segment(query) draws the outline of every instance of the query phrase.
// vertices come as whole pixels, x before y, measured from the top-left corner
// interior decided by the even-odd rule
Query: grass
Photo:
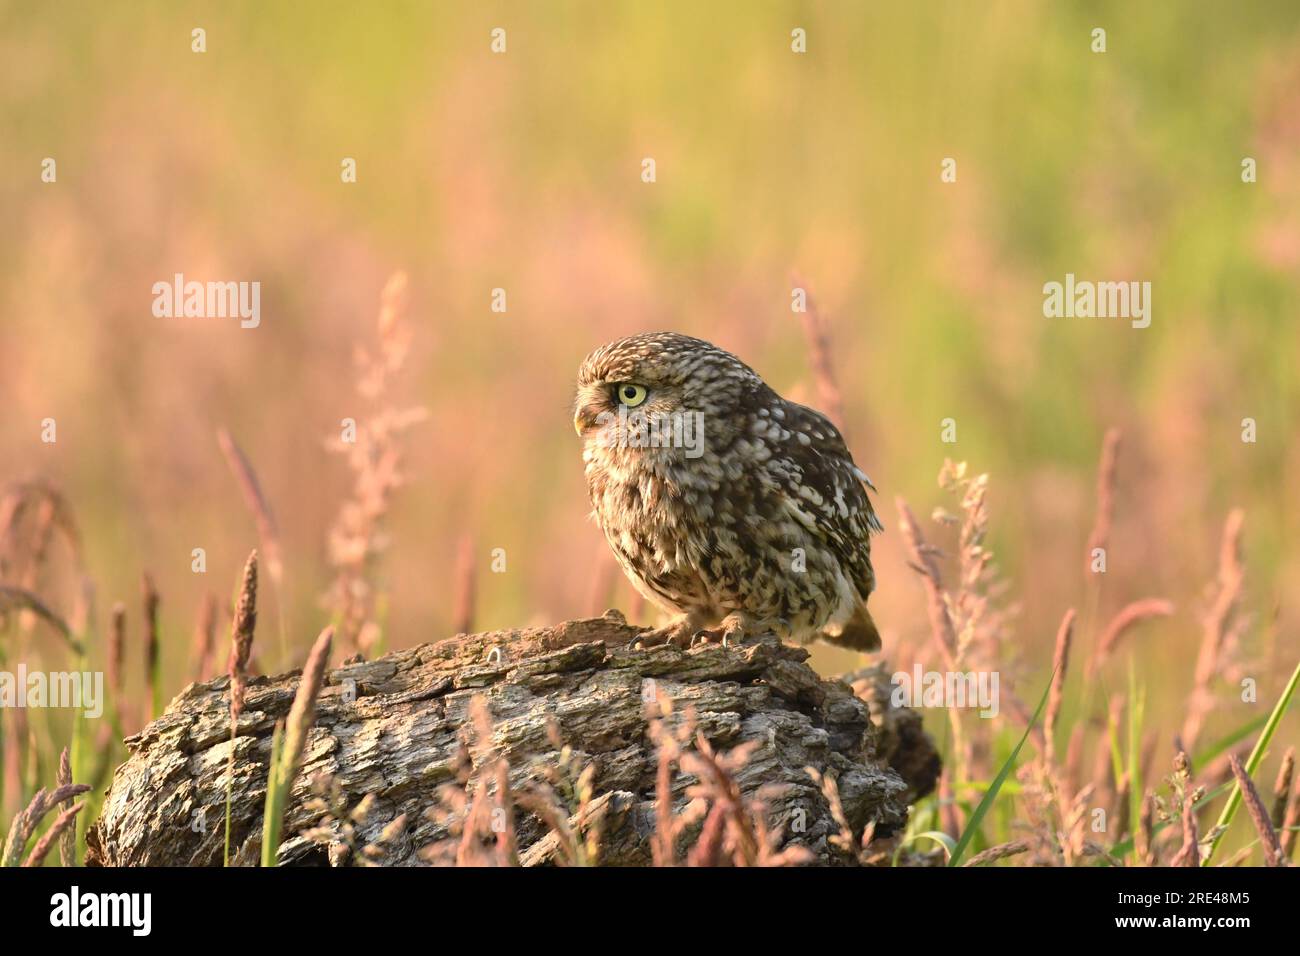
[[[928,554],[948,578],[949,620],[973,627],[969,667],[1003,670],[1007,693],[1036,695],[1062,609],[1079,608],[1075,646],[1094,653],[1065,677],[1051,761],[1015,770],[966,855],[1029,841],[1018,857],[1061,863],[1067,853],[1021,831],[1062,829],[1083,808],[1106,810],[1112,854],[1149,801],[1160,833],[1177,749],[1209,792],[1219,792],[1234,752],[1257,780],[1297,736],[1292,708],[1252,772],[1248,751],[1265,719],[1236,698],[1244,672],[1273,700],[1296,659],[1299,511],[1289,503],[1296,462],[1300,293],[1295,186],[1300,180],[1300,8],[1293,2],[1101,5],[1113,46],[1103,57],[1086,50],[1090,12],[1020,2],[937,11],[934,4],[698,4],[676,1],[558,20],[541,5],[513,5],[510,55],[488,57],[479,5],[415,4],[390,17],[359,8],[304,29],[289,5],[219,4],[203,12],[222,49],[193,57],[187,4],[140,16],[70,5],[21,5],[7,15],[0,56],[24,76],[0,105],[14,157],[59,156],[59,183],[16,174],[0,186],[15,229],[0,237],[4,480],[39,470],[75,492],[84,550],[68,535],[70,507],[27,489],[0,502],[0,583],[29,591],[68,622],[94,668],[116,658],[72,613],[79,578],[92,566],[104,601],[130,596],[131,624],[110,731],[56,715],[0,709],[0,826],[55,779],[57,755],[68,745],[75,778],[95,785],[77,824],[83,830],[129,735],[193,674],[175,637],[206,581],[178,565],[196,544],[207,545],[226,623],[225,585],[257,535],[279,630],[249,667],[275,672],[300,664],[319,625],[317,598],[326,587],[340,655],[447,634],[575,616],[589,601],[634,611],[624,581],[587,591],[588,569],[618,575],[603,543],[585,524],[574,446],[561,442],[568,371],[589,346],[635,327],[671,323],[734,348],[786,395],[792,386],[849,427],[851,447],[882,489],[906,492],[925,523],[931,478],[944,454],[979,464],[992,478],[988,538],[1010,582],[1014,629],[994,626],[963,578],[961,540],[923,524],[955,561]],[[434,304],[404,370],[435,418],[409,459],[420,489],[394,503],[378,431],[341,450],[342,480],[311,458],[318,433],[345,415],[372,426],[382,405],[349,389],[347,347],[389,261],[409,267],[411,295]],[[184,262],[263,279],[277,316],[252,333],[140,321],[142,289]],[[960,836],[978,802],[971,781],[990,781],[1027,726],[1010,705],[994,726],[957,711],[925,714],[947,757],[946,793],[916,807],[920,829]],[[1036,290],[1069,271],[1094,278],[1154,278],[1158,305],[1152,329],[1132,334],[1102,323],[1044,323]],[[878,543],[876,612],[897,667],[918,656],[946,668],[957,643],[934,644],[897,524]],[[1197,627],[1201,583],[1215,575],[1206,547],[1237,506],[1247,519],[1251,585],[1226,604],[1225,626]],[[5,660],[80,661],[47,620],[19,611],[0,630]],[[135,587],[146,563],[163,591],[156,670],[144,673]],[[449,572],[456,541],[509,549],[511,574]],[[1212,859],[1229,862],[1251,834],[1235,817]],[[338,183],[338,154],[364,147],[359,184]],[[790,314],[790,285],[812,285],[821,312]],[[224,468],[211,436],[220,427],[247,444]],[[1169,611],[1119,626],[1122,607],[1157,600]],[[809,31],[806,57],[787,49],[792,8]],[[34,425],[59,407],[59,443],[37,444]],[[634,176],[641,154],[659,157],[660,182],[649,187]],[[510,286],[510,315],[488,315],[485,291]],[[1079,580],[1094,545],[1107,548],[1110,571]],[[1208,835],[1225,810],[1223,794],[1196,809]],[[814,651],[826,674],[854,667],[844,654]],[[1243,184],[1236,163],[1247,153],[1259,159],[1259,183]],[[939,444],[934,423],[954,415],[958,445]],[[939,156],[958,156],[959,182],[938,181]],[[1258,444],[1235,439],[1243,415],[1259,418]],[[1258,624],[1279,609],[1275,648]],[[1204,741],[1259,723],[1218,750]],[[280,587],[271,539],[291,563]],[[715,22],[743,23],[719,46]]]
[[[846,859],[868,865],[1045,865],[1210,865],[1244,803],[1259,838],[1239,840],[1230,862],[1286,863],[1288,827],[1271,823],[1253,782],[1283,728],[1300,676],[1298,665],[1268,716],[1249,720],[1207,745],[1197,745],[1203,730],[1223,716],[1222,689],[1232,688],[1251,629],[1242,552],[1244,513],[1233,509],[1224,524],[1216,576],[1208,589],[1198,653],[1184,707],[1154,710],[1134,646],[1146,628],[1174,615],[1176,603],[1160,597],[1126,602],[1106,620],[1107,598],[1089,561],[1080,590],[1083,618],[1069,610],[1060,621],[1048,680],[1032,713],[1017,697],[1033,669],[1018,657],[1010,587],[993,558],[991,477],[949,460],[938,475],[944,503],[933,510],[931,530],[899,498],[899,535],[922,585],[928,633],[890,647],[900,671],[910,659],[936,662],[951,672],[1001,672],[1004,721],[980,720],[955,703],[927,713],[927,728],[945,744],[940,790],[919,800],[904,831],[888,835],[844,820],[833,775],[812,774],[840,828],[831,843]],[[424,414],[397,404],[389,391],[409,349],[404,280],[395,278],[384,290],[376,354],[358,353],[358,389],[376,411],[358,430],[359,447],[342,447],[353,483],[329,536],[335,575],[328,602],[333,622],[313,644],[288,719],[274,733],[260,839],[262,866],[276,866],[294,792],[314,792],[306,807],[317,820],[303,834],[328,843],[342,864],[382,864],[386,845],[401,836],[407,821],[391,821],[378,841],[362,846],[354,839],[366,806],[343,807],[329,781],[300,781],[315,708],[336,637],[344,651],[376,651],[384,640],[387,597],[380,571],[392,494],[402,486],[400,435]],[[0,789],[0,809],[21,793],[24,803],[10,819],[2,862],[40,864],[57,844],[62,858],[74,863],[84,849],[85,823],[100,803],[123,736],[163,710],[167,637],[159,622],[160,591],[146,574],[141,592],[144,708],[133,710],[123,673],[128,641],[125,608],[115,604],[103,649],[111,699],[98,737],[81,715],[70,721],[68,748],[51,747],[59,732],[46,712],[0,711]],[[449,836],[421,852],[427,863],[516,866],[520,857],[515,824],[525,813],[541,821],[554,838],[556,862],[581,867],[600,863],[602,795],[593,790],[594,768],[552,729],[558,759],[532,787],[511,790],[508,765],[490,757],[491,728],[480,705],[461,770],[428,810]],[[734,779],[759,742],[720,752],[697,731],[690,711],[674,716],[669,702],[650,731],[659,755],[657,792],[666,795],[685,774],[692,803],[681,813],[660,800],[653,851],[657,866],[790,865],[805,862],[808,854],[768,817],[762,793],[742,794]],[[49,484],[16,484],[0,501],[0,662],[61,655],[88,670],[97,644],[90,601],[81,599],[66,618],[37,591],[51,563],[48,537],[71,525],[71,507]],[[229,662],[230,724],[224,862],[237,862],[231,806],[235,749],[254,665],[260,551],[249,553],[233,603]],[[1108,431],[1098,472],[1098,515],[1086,549],[1106,548],[1123,528],[1117,519],[1120,434]],[[280,567],[280,542],[270,507],[248,460],[226,434],[221,445],[257,523],[260,546],[272,544]],[[815,311],[807,324],[819,393],[838,397],[829,328]],[[453,564],[458,620],[470,627],[477,591],[469,535]],[[205,597],[189,672],[206,677],[216,613]],[[1289,779],[1275,795],[1274,818],[1295,819],[1300,784]],[[1156,764],[1160,736],[1174,738],[1173,773],[1162,779]],[[1092,641],[1081,688],[1070,685],[1070,660]],[[1127,668],[1123,693],[1099,694],[1117,660]],[[1088,826],[1100,809],[1108,822],[1099,836]],[[1259,731],[1244,761],[1240,746]],[[1221,799],[1215,825],[1202,824]],[[52,793],[37,784],[56,776]]]
[[[257,617],[258,555],[255,549],[249,555],[244,567],[235,607],[228,669],[231,689],[230,708],[230,750],[228,762],[225,816],[224,865],[229,866],[231,861],[231,843],[232,825],[231,812],[235,748],[239,718],[244,706],[249,661],[251,656]]]
[[[332,646],[333,628],[326,628],[317,639],[307,659],[286,725],[277,727],[274,735],[263,826],[261,856],[263,866],[276,866],[281,839],[284,815],[289,802],[290,791],[301,764],[304,749],[314,717],[316,699],[323,683]]]
[[[1296,665],[1282,694],[1273,708],[1244,765],[1244,772],[1247,778],[1257,772],[1270,743],[1290,705],[1300,680],[1300,664]],[[1203,862],[1209,863],[1223,836],[1229,828],[1242,801],[1241,780],[1239,776],[1236,785],[1229,796],[1215,825],[1215,830]]]
[[[1142,862],[1131,829],[1106,845],[1066,847],[1077,828],[1065,760],[1049,746],[1045,716],[1067,707],[1063,674],[1068,663],[1072,618],[1067,615],[1058,638],[1055,667],[1036,705],[996,772],[983,778],[974,772],[980,763],[970,730],[950,720],[949,768],[970,768],[969,775],[951,779],[951,792],[979,794],[974,807],[953,796],[952,807],[967,816],[959,831],[948,830],[933,796],[916,808],[909,831],[890,839],[848,829],[837,839],[859,861],[886,860],[902,866],[927,860],[926,843],[940,846],[949,866],[1002,864],[1048,854],[1059,861]],[[707,740],[659,727],[656,732],[668,782],[677,767],[699,779],[700,816],[660,817],[659,863],[704,865],[800,862],[797,854],[779,849],[781,834],[765,824],[761,801],[752,802],[733,788],[733,771],[748,758],[751,747],[716,755]],[[589,866],[600,861],[599,836],[584,817],[600,797],[591,790],[590,768],[577,763],[561,745],[556,778],[542,789],[513,795],[502,784],[505,767],[459,782],[459,797],[446,801],[446,818],[458,819],[453,853],[429,852],[429,862],[514,864],[518,860],[513,838],[488,824],[495,811],[538,815],[558,836],[564,863]],[[1208,866],[1251,788],[1242,784],[1257,773],[1287,714],[1300,678],[1298,666],[1268,716],[1252,720],[1196,751],[1195,766],[1205,768],[1234,753],[1243,741],[1259,730],[1247,759],[1233,765],[1236,780],[1194,792],[1188,761],[1174,795],[1186,823],[1226,794],[1216,823],[1195,851]],[[275,866],[291,790],[299,770],[333,636],[328,628],[313,647],[288,720],[275,734],[261,840],[263,865]],[[80,718],[73,721],[71,753],[53,796],[40,791],[11,823],[3,861],[14,866],[35,836],[30,862],[39,864],[56,844],[64,851],[84,802],[68,807],[70,778],[87,779],[90,723]],[[1144,692],[1130,660],[1123,723],[1117,725],[1113,711],[1099,740],[1110,781],[1092,781],[1093,794],[1105,782],[1124,806],[1128,822],[1141,820],[1156,791],[1148,785],[1141,738],[1148,725]],[[256,618],[257,552],[246,563],[232,629],[231,676],[232,744],[245,697]],[[923,570],[941,614],[933,622],[952,624],[951,609],[974,608],[973,594],[989,582],[979,576],[961,576],[970,593],[960,598],[945,590],[937,562],[932,573]],[[938,633],[938,642],[954,635],[950,651],[955,666],[976,652],[978,631],[984,610]],[[1179,827],[1172,807],[1150,825],[1148,839],[1165,861]],[[1025,817],[1024,810],[1007,813],[1011,800],[1031,805],[1030,820],[1057,821],[1029,836],[1005,833],[1006,822]],[[63,638],[66,649],[81,651],[91,635],[74,633],[47,607],[35,617]],[[962,496],[968,510],[982,507],[964,470],[953,468],[950,489]],[[1263,832],[1242,849],[1276,861],[1278,842]],[[41,607],[38,598],[9,589],[4,593],[11,611]],[[383,862],[383,845],[356,848],[353,862]],[[1021,753],[1034,740],[1039,758],[1021,766]],[[158,597],[145,588],[146,620]],[[938,554],[918,537],[918,547],[933,560]],[[687,831],[699,834],[684,851],[680,843]],[[833,781],[820,780],[829,801],[833,797]],[[1004,824],[988,829],[998,806]],[[958,739],[969,749],[959,756],[951,752]],[[492,797],[482,782],[498,780]],[[230,821],[227,815],[227,863],[230,859]],[[1049,833],[1066,834],[1054,848]],[[117,609],[114,628],[120,632],[122,615]],[[151,651],[145,657],[151,672],[155,658]],[[491,850],[486,856],[478,850],[486,840]],[[1296,795],[1284,796],[1284,811]],[[77,794],[93,789],[81,783]]]
[[[1056,671],[1044,692],[1029,724],[1008,758],[988,786],[962,834],[950,851],[948,866],[958,866],[971,842],[979,833],[984,818],[994,804],[1005,781],[1014,768],[1018,757],[1031,732],[1041,716],[1048,701],[1050,692],[1055,683]]]

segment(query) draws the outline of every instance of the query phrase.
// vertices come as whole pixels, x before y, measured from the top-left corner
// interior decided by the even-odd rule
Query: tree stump
[[[769,635],[737,646],[630,647],[640,632],[612,610],[603,617],[540,627],[459,636],[330,670],[286,813],[280,863],[306,865],[348,863],[346,856],[298,834],[321,823],[309,805],[315,775],[328,773],[350,807],[370,794],[372,807],[355,833],[357,846],[382,840],[384,865],[419,865],[421,848],[447,836],[447,825],[426,815],[442,785],[453,782],[471,735],[470,702],[484,697],[492,724],[490,747],[470,748],[473,776],[500,757],[508,761],[510,789],[524,787],[559,756],[547,725],[553,719],[565,744],[593,765],[601,826],[601,864],[648,865],[655,826],[657,752],[646,733],[654,704],[668,697],[677,716],[691,710],[698,730],[719,751],[752,739],[760,745],[733,778],[746,796],[784,784],[766,801],[769,826],[782,831],[780,839],[806,847],[821,864],[854,862],[828,838],[842,831],[807,767],[836,778],[845,818],[856,834],[871,821],[880,835],[899,829],[906,821],[908,804],[932,788],[940,762],[916,714],[889,704],[887,675],[877,668],[854,675],[864,701],[842,681],[823,679],[805,663],[808,653]],[[125,741],[132,755],[114,774],[100,817],[88,832],[88,865],[220,865],[223,860],[227,790],[230,783],[232,860],[243,865],[257,862],[273,729],[288,713],[300,675],[251,678],[245,708],[231,744],[228,678],[187,686],[159,718]],[[540,821],[520,811],[515,825],[521,862],[527,866],[555,861],[557,843]],[[672,791],[675,811],[685,806],[690,777],[678,773]],[[400,833],[388,825],[405,813]]]

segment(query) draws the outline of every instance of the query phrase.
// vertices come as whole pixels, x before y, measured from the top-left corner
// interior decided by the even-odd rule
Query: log
[[[856,861],[830,838],[841,832],[823,792],[805,771],[808,766],[836,778],[846,820],[856,834],[873,821],[880,836],[900,829],[911,802],[932,789],[940,761],[916,714],[889,704],[888,677],[879,666],[854,675],[866,701],[841,681],[821,678],[806,664],[807,652],[768,635],[736,646],[638,648],[630,644],[642,631],[611,610],[605,616],[540,627],[461,636],[339,666],[329,672],[286,812],[280,865],[346,865],[356,847],[378,843],[383,865],[421,865],[421,849],[448,836],[448,821],[428,813],[469,755],[469,784],[500,757],[508,761],[510,790],[516,791],[539,779],[559,757],[549,720],[578,759],[594,764],[596,800],[581,824],[600,823],[601,864],[648,865],[655,830],[657,749],[648,736],[649,722],[669,698],[675,721],[693,713],[697,730],[720,752],[752,739],[759,745],[733,778],[746,798],[763,791],[769,826],[780,829],[779,843],[804,846],[821,865]],[[289,711],[300,674],[252,677],[233,745],[230,736],[228,677],[186,686],[160,717],[126,741],[130,756],[114,773],[100,816],[88,834],[88,866],[222,865],[227,785],[230,781],[233,862],[252,865],[258,860],[273,728]],[[326,773],[348,807],[369,796],[370,808],[346,846],[300,835],[323,822],[312,789]],[[520,863],[533,865],[557,862],[558,840],[537,818],[519,810],[515,824]],[[474,748],[471,707],[476,696],[485,700],[491,723],[491,745]],[[694,777],[678,772],[672,783],[674,811],[682,812]]]

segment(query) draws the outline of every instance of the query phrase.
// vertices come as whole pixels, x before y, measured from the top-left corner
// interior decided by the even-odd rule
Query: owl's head
[[[629,422],[674,430],[681,421],[687,428],[700,426],[715,439],[733,427],[739,412],[758,392],[767,388],[755,372],[733,355],[705,341],[677,333],[661,332],[641,334],[605,344],[588,355],[579,369],[574,419],[575,430],[589,445],[595,441],[622,447],[645,448],[636,441],[629,442]]]

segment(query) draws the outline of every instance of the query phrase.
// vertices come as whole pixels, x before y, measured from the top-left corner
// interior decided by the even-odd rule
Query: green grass
[[[261,850],[261,866],[272,867],[276,865],[289,786],[292,782],[289,769],[285,767],[284,752],[284,726],[282,722],[274,728],[265,802]]]
[[[1021,750],[1040,718],[1048,700],[1052,683],[1055,677],[1055,670],[1047,682],[1047,684],[1035,712],[1016,746],[1003,764],[971,816],[957,843],[950,852],[948,866],[958,866],[971,842],[979,832],[983,819],[995,802],[1003,783],[1012,771]]]
[[[1298,663],[1280,697],[1274,707],[1244,766],[1246,774],[1252,777],[1257,771],[1271,741],[1289,707],[1300,680],[1300,663]],[[1233,821],[1242,799],[1241,785],[1235,785],[1219,817],[1202,865],[1209,864],[1217,847]]]

